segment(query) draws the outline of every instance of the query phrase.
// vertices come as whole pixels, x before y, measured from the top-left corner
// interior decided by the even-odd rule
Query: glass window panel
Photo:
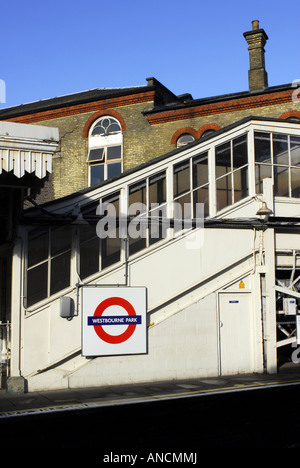
[[[99,165],[94,165],[90,166],[90,184],[93,185],[102,182],[104,179],[104,165],[102,164],[97,164]]]
[[[101,121],[102,126],[106,129],[107,129],[110,124],[110,119],[106,118],[103,118]]]
[[[189,190],[190,190],[190,176],[189,161],[186,161],[186,162],[178,164],[179,165],[174,166],[174,195],[175,197]]]
[[[93,225],[83,224],[79,226],[80,230],[79,232],[80,238],[80,243],[82,243],[92,239],[92,238],[97,237],[96,232],[96,225]]]
[[[119,192],[109,196],[102,199],[102,203],[109,204],[113,205],[113,211],[116,216],[119,216],[120,210],[119,196]]]
[[[300,169],[296,168],[291,168],[291,183],[292,197],[300,198]]]
[[[49,239],[48,230],[34,230],[29,233],[28,238],[28,267],[43,261],[48,258],[48,253]]]
[[[120,174],[121,172],[121,163],[114,163],[112,164],[108,164],[107,167],[107,177],[110,178],[114,177]]]
[[[287,165],[289,164],[288,143],[288,139],[287,135],[285,135],[273,134],[273,163],[276,164],[282,164]]]
[[[117,122],[112,122],[114,123],[111,123],[107,129],[107,133],[109,134],[110,133],[115,133],[121,131],[121,127],[120,126]]]
[[[193,188],[199,187],[208,183],[208,159],[207,154],[204,156],[200,156],[193,159]]]
[[[120,259],[120,252],[121,250],[120,245],[119,230],[117,230],[117,234],[115,238],[111,237],[107,237],[107,238],[101,240],[101,258],[102,268],[105,268],[119,261]]]
[[[289,168],[280,166],[274,166],[274,195],[276,196],[280,196],[289,197]]]
[[[80,245],[80,275],[81,279],[85,278],[99,271],[99,239],[100,238],[96,237],[85,243]],[[93,230],[95,234],[95,228],[93,225]]]
[[[209,186],[207,185],[203,187],[194,191],[193,195],[194,209],[194,214],[196,211],[196,203],[200,203],[204,204],[204,215],[205,217],[209,216],[209,192],[208,190]]]
[[[101,135],[105,133],[105,130],[99,122],[94,128],[92,131],[91,135]]]
[[[145,248],[146,246],[146,238],[142,237],[137,237],[139,238],[130,238],[129,241],[129,255],[131,255]]]
[[[256,162],[260,162],[271,163],[271,147],[270,134],[268,133],[259,132],[255,132],[254,140],[255,148],[255,160]]]
[[[88,161],[103,161],[104,157],[104,148],[94,148],[96,149],[91,149],[89,152]]]
[[[248,154],[247,137],[248,136],[245,135],[233,140],[233,168],[238,168],[243,166],[247,164],[248,162]]]
[[[207,129],[209,130],[204,131],[201,136],[201,138],[203,138],[213,134],[217,131],[212,129]]]
[[[41,301],[47,297],[47,279],[48,261],[42,264],[29,270],[27,274],[27,306],[29,307],[35,303]]]
[[[146,183],[147,182],[143,181],[141,183],[135,184],[129,188],[129,205],[133,205],[131,204],[136,203],[146,204]]]
[[[177,219],[191,218],[192,216],[191,203],[191,197],[190,193],[188,193],[178,198],[174,203],[174,218]]]
[[[217,209],[218,211],[227,206],[232,204],[232,197],[231,178],[231,174],[229,174],[229,175],[219,179],[216,182],[216,187],[217,205]]]
[[[185,135],[180,136],[177,141],[177,147],[185,146],[185,145],[194,141],[194,137],[192,135],[188,134],[183,134]]]
[[[160,204],[165,202],[166,200],[166,177],[165,172],[164,172],[154,176],[150,177],[149,180],[149,207],[150,209],[152,204]]]
[[[82,216],[85,218],[90,216],[94,216],[96,215],[96,211],[99,204],[98,200],[94,202],[90,203],[82,207],[81,210]],[[86,225],[84,225],[79,226],[82,227]]]
[[[239,170],[238,170],[233,173],[234,181],[234,202],[236,202],[248,196],[248,167],[245,167]]]
[[[71,248],[71,227],[69,226],[61,226],[63,227],[55,228],[57,229],[51,228],[51,256],[55,255]]]
[[[291,165],[295,166],[299,166],[300,164],[300,138],[298,137],[291,136],[290,138],[290,142],[291,160]]]
[[[272,166],[270,165],[260,164],[256,164],[255,167],[256,193],[258,194],[262,194],[263,192],[263,179],[266,178],[272,178]]]
[[[115,146],[107,147],[107,160],[111,160],[120,159],[121,157],[121,146],[119,145],[117,146]]]
[[[167,237],[168,222],[164,223],[162,219],[166,217],[166,205],[163,205],[158,207],[152,211],[151,212],[151,216],[155,217],[150,219],[149,228],[149,244],[151,245],[160,240]]]
[[[51,274],[50,293],[51,295],[69,286],[70,286],[70,263],[71,255],[70,251],[65,253],[58,256],[51,260]]]
[[[218,177],[230,171],[231,169],[231,146],[230,142],[228,142],[224,144],[217,147],[215,152],[216,158],[216,173],[217,177]]]

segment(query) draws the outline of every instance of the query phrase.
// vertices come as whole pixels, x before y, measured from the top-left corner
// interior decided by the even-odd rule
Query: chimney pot
[[[252,30],[256,30],[259,29],[259,21],[257,20],[253,20],[252,23]]]

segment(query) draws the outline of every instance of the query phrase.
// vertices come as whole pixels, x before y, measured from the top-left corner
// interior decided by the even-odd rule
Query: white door
[[[220,334],[220,371],[221,375],[227,375],[241,373],[249,373],[253,372],[253,322],[251,318],[250,294],[246,293],[238,293],[219,293],[219,300]]]

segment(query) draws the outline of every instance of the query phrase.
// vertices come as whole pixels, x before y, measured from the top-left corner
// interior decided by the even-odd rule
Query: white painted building
[[[0,122],[0,248],[0,387],[6,386],[6,378],[10,376],[11,336],[16,330],[11,328],[11,311],[14,307],[16,297],[11,297],[12,285],[20,283],[20,279],[15,274],[15,265],[12,271],[12,257],[16,255],[13,251],[15,243],[19,243],[17,230],[24,203],[24,198],[29,193],[33,195],[39,192],[48,176],[52,171],[52,159],[58,147],[59,141],[59,132],[56,128],[7,122]],[[14,257],[14,266],[17,259]]]
[[[300,239],[300,128],[298,123],[252,117],[242,121],[94,187],[27,211],[20,226],[14,248],[12,282],[12,303],[10,355],[10,379],[24,379],[28,391],[96,386],[247,373],[277,372],[278,349],[297,341],[296,329],[298,292]],[[134,288],[145,288],[147,294],[145,338],[146,350],[134,352],[114,341],[108,351],[85,355],[82,347],[87,331],[87,315],[95,317],[95,302],[84,298],[86,290],[116,296],[116,287],[121,294]],[[115,333],[110,326],[96,325],[91,339],[102,340],[95,331],[98,326],[109,335]],[[121,226],[117,225],[115,217],[101,210],[105,201],[114,209]],[[117,237],[99,238],[105,224]],[[136,205],[132,203],[140,203],[144,212],[142,218],[136,218]],[[180,223],[180,208],[185,205],[186,224]],[[196,202],[204,209],[204,217],[195,213]],[[119,325],[119,335],[129,329],[131,325]],[[135,333],[124,341],[129,345]],[[141,237],[134,238],[140,228]],[[126,236],[127,225],[131,236]]]

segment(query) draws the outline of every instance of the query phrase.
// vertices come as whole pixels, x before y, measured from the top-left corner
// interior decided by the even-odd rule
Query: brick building
[[[41,202],[59,198],[97,183],[167,153],[182,144],[202,138],[212,131],[218,130],[251,115],[284,119],[300,119],[299,103],[292,99],[295,88],[292,84],[269,87],[264,57],[264,47],[268,38],[264,30],[259,28],[258,21],[252,21],[252,30],[244,33],[249,48],[249,91],[198,99],[194,99],[190,94],[177,96],[168,89],[155,78],[147,78],[147,85],[127,88],[96,89],[0,110],[0,120],[55,127],[59,128],[60,146],[53,160],[53,172],[37,200]]]
[[[254,20],[252,30],[244,33],[250,55],[249,90],[245,92],[196,100],[189,95],[176,96],[152,77],[146,86],[121,89],[100,89],[2,110],[0,119],[29,124],[37,131],[39,124],[59,130],[53,157],[53,169],[40,195],[49,202],[23,211],[12,247],[11,310],[6,314],[10,335],[6,342],[9,391],[33,391],[230,375],[241,373],[276,373],[284,349],[300,344],[300,196],[300,117],[298,91],[292,84],[269,87],[264,62],[264,46],[268,36]],[[131,210],[137,202],[139,207],[136,211]]]

